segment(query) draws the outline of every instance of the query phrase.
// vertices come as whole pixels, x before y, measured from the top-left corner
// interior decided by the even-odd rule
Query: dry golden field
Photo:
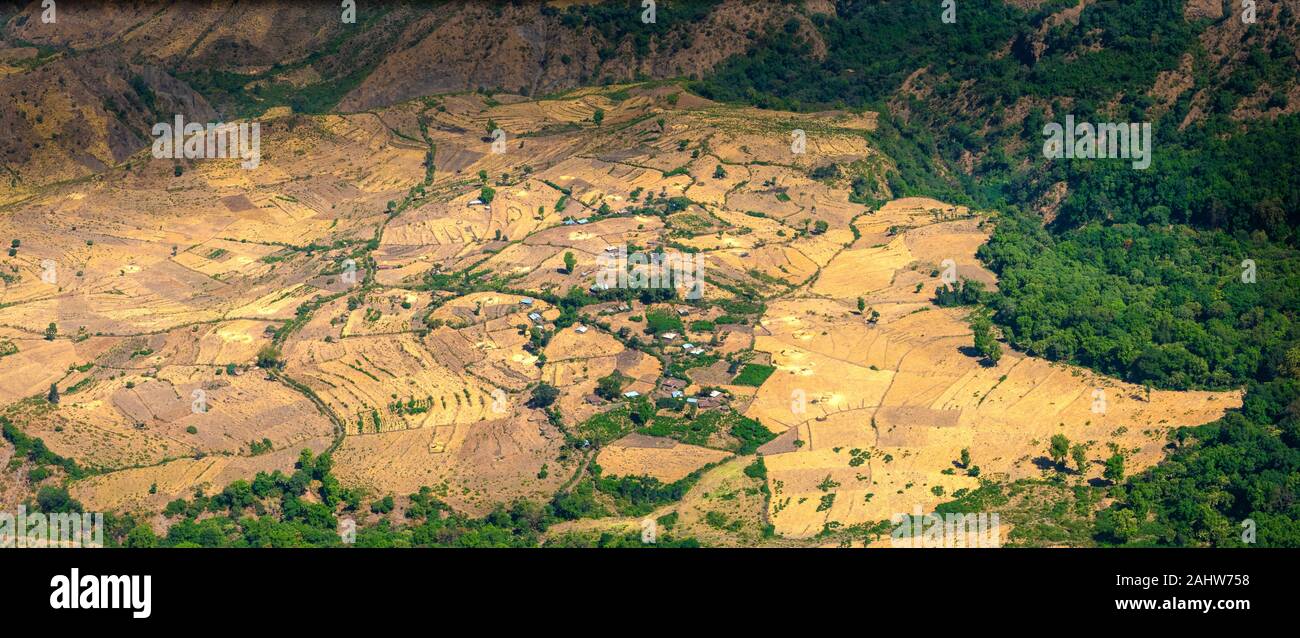
[[[455,508],[477,514],[514,499],[545,501],[583,477],[592,458],[607,476],[650,476],[668,484],[701,472],[682,501],[656,509],[655,517],[676,513],[677,532],[719,545],[814,544],[826,528],[875,523],[918,506],[928,509],[979,481],[954,467],[964,447],[986,478],[1038,477],[1047,441],[1058,432],[1086,445],[1096,479],[1108,450],[1123,450],[1131,472],[1156,463],[1171,427],[1209,422],[1240,403],[1240,392],[1152,392],[1091,373],[1009,352],[992,368],[966,353],[972,336],[961,309],[938,308],[931,300],[942,270],[997,286],[975,256],[997,216],[924,198],[895,199],[878,208],[850,201],[848,180],[811,176],[829,165],[858,167],[879,199],[891,199],[882,168],[891,162],[872,146],[875,116],[833,112],[800,115],[720,106],[665,84],[588,88],[544,99],[467,93],[411,101],[369,112],[313,117],[277,112],[265,114],[261,167],[243,171],[234,160],[157,162],[145,150],[93,177],[42,188],[0,208],[0,237],[22,240],[14,255],[0,258],[0,339],[17,350],[0,358],[0,410],[23,431],[92,471],[71,489],[88,507],[155,513],[168,501],[275,470],[291,471],[300,450],[332,451],[337,479],[374,497],[407,495],[426,485]],[[692,443],[640,432],[592,444],[574,429],[621,404],[594,396],[600,378],[619,373],[623,392],[668,397],[664,382],[678,373],[684,395],[718,401],[699,408],[754,418],[776,438],[759,448],[767,479],[745,473],[755,460],[724,431]],[[567,292],[591,289],[610,249],[699,253],[704,265],[703,300],[678,305],[643,299],[587,304],[557,330]],[[637,519],[617,517],[559,525],[554,533],[637,527]],[[645,332],[651,313],[680,317],[684,326],[674,339]],[[770,364],[776,371],[759,386],[736,384],[736,369],[747,363]],[[32,490],[15,465],[0,484],[0,505]],[[540,382],[559,389],[552,417],[527,401]],[[493,150],[489,125],[506,131],[504,148]],[[680,372],[690,343],[704,358]],[[762,303],[761,313],[729,312],[741,303]],[[62,396],[56,406],[44,399],[52,383]],[[807,152],[791,152],[801,134]]]

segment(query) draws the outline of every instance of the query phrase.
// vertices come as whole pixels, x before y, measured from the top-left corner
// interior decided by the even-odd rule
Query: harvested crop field
[[[651,476],[665,483],[671,483],[710,463],[715,463],[731,456],[729,452],[680,443],[671,439],[634,434],[630,434],[601,449],[596,461],[606,475],[615,476]]]

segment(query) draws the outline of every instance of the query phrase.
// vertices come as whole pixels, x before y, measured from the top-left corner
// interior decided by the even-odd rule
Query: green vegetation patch
[[[757,387],[761,386],[775,371],[775,366],[759,364],[746,364],[739,374],[733,379],[733,384]]]

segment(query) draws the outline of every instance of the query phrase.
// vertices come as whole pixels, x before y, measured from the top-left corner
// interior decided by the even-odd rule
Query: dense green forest
[[[1000,293],[989,300],[1007,341],[1017,349],[1048,359],[1075,362],[1134,382],[1175,389],[1239,387],[1251,380],[1271,380],[1287,373],[1285,353],[1300,344],[1300,251],[1261,237],[1235,236],[1216,230],[1195,231],[1185,226],[1091,223],[1052,234],[1042,228],[1040,222],[1020,215],[1004,219],[980,255],[1000,276]]]
[[[1192,106],[1190,90],[1157,119],[1147,92],[1161,71],[1174,70],[1184,54],[1201,55],[1196,37],[1208,23],[1184,20],[1183,3],[1164,0],[1090,3],[1075,24],[1063,23],[1036,35],[1049,15],[1074,2],[1047,1],[1028,13],[1002,3],[962,3],[955,24],[942,24],[939,11],[921,11],[908,2],[840,2],[837,16],[811,15],[829,52],[816,60],[796,21],[774,30],[749,54],[734,58],[690,88],[709,98],[781,109],[870,108],[883,114],[882,131],[872,139],[899,165],[889,180],[897,195],[963,193],[978,204],[1005,208],[1030,205],[1052,185],[1064,181],[1072,187],[1058,219],[1062,228],[1093,220],[1176,223],[1233,230],[1264,230],[1273,239],[1289,240],[1300,217],[1300,195],[1292,184],[1300,164],[1300,124],[1294,116],[1243,126],[1227,117],[1242,99],[1265,85],[1275,87],[1270,105],[1286,105],[1285,87],[1296,82],[1295,42],[1285,37],[1255,44],[1229,77],[1216,81],[1210,68],[1194,73],[1195,88],[1213,91],[1204,119],[1183,129],[1180,124]],[[1150,170],[1132,171],[1126,162],[1045,162],[1041,156],[1043,123],[1068,113],[1080,121],[1153,122],[1160,152]],[[924,100],[899,92],[906,77],[923,67],[934,91]],[[964,151],[983,155],[972,175],[952,169]],[[1284,6],[1279,9],[1284,33],[1296,34],[1297,17]],[[1022,98],[1031,98],[1029,114],[1018,122],[1008,116]],[[1029,51],[1031,41],[1046,47],[1038,57]],[[1011,41],[1009,55],[998,54]],[[890,105],[905,106],[904,115]]]

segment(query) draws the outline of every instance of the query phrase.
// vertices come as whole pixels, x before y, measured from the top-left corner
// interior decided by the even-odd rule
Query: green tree
[[[1121,453],[1116,453],[1106,460],[1103,475],[1105,479],[1115,484],[1123,480],[1125,475],[1124,458]]]
[[[595,394],[600,397],[608,400],[612,400],[620,396],[624,381],[623,375],[616,370],[612,373],[599,379],[595,390]]]
[[[256,361],[256,365],[261,368],[268,369],[273,368],[278,366],[280,362],[280,351],[273,345],[267,344],[258,351]]]
[[[971,456],[969,448],[963,448],[960,453],[960,463],[963,468],[969,468],[971,461]]]
[[[1056,434],[1051,437],[1048,453],[1050,457],[1056,465],[1060,468],[1070,450],[1070,440],[1063,434]]]
[[[1082,444],[1076,444],[1072,446],[1070,451],[1073,462],[1074,461],[1077,471],[1081,474],[1086,472],[1088,461],[1086,453],[1086,447]]]
[[[592,119],[595,124],[599,125],[602,123],[605,116],[605,112],[601,109],[597,108],[593,114]]]
[[[56,383],[51,383],[49,390],[47,394],[47,401],[52,404],[58,404],[60,399],[59,392]]]
[[[1121,542],[1125,542],[1137,536],[1139,527],[1136,513],[1132,510],[1118,510],[1106,518],[1110,532]]]
[[[68,513],[84,511],[82,504],[71,497],[69,493],[65,488],[52,486],[44,486],[39,489],[36,499],[39,510],[45,513]]]
[[[979,354],[992,364],[996,366],[1002,355],[1000,345],[992,334],[992,322],[987,316],[981,313],[976,313],[971,320],[971,326],[973,333],[974,348]]]
[[[558,398],[560,394],[559,388],[543,382],[533,389],[528,405],[530,407],[540,409],[546,408],[553,404]]]
[[[573,253],[565,251],[563,258],[566,273],[571,274],[573,273],[577,263],[577,260]]]
[[[140,523],[131,529],[126,536],[125,543],[126,547],[133,548],[149,548],[156,547],[158,543],[158,539],[151,528],[146,523]]]

